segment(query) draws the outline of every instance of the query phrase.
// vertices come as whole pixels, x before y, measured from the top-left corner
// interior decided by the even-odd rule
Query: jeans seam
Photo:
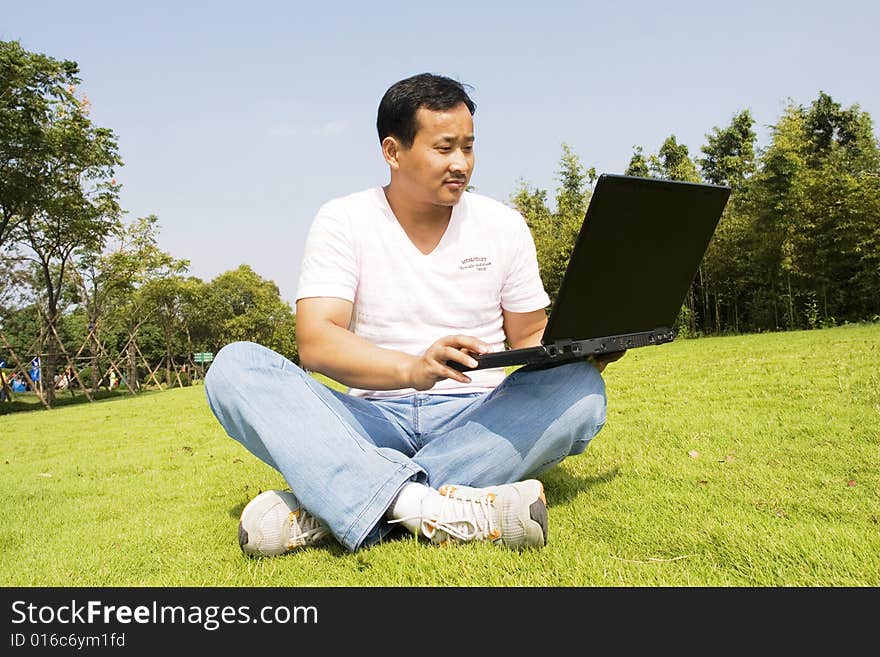
[[[541,463],[535,467],[536,471],[541,471],[547,466],[560,463],[566,458],[567,454],[563,454],[559,456],[559,457],[547,460]]]
[[[422,402],[420,395],[416,394],[413,397],[412,414],[413,438],[419,450],[424,446],[421,437],[420,414],[420,409]]]
[[[372,506],[374,501],[388,488],[389,483],[396,480],[397,476],[403,473],[408,475],[406,481],[423,470],[420,468],[413,468],[407,464],[399,464],[399,467],[373,495],[363,507],[363,509],[356,517],[350,525],[343,536],[343,544],[350,544],[350,536],[355,527],[361,524],[361,520]],[[379,518],[367,526],[366,530],[362,532],[362,535],[357,537],[356,541],[352,547],[356,549],[362,542],[366,536],[381,520],[381,513]],[[395,489],[395,493],[399,490],[401,483]],[[382,510],[383,515],[388,507]]]

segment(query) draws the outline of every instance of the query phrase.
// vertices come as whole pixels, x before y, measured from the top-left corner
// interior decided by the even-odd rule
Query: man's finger
[[[451,335],[441,340],[445,345],[460,349],[465,348],[475,353],[481,354],[489,352],[489,345],[475,337],[466,335]]]
[[[478,363],[475,359],[465,352],[458,348],[452,347],[445,347],[441,356],[437,360],[444,364],[449,361],[453,361],[461,364],[469,368],[474,368],[478,366]]]

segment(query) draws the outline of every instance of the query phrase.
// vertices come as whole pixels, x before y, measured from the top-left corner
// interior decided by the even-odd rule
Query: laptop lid
[[[731,191],[729,187],[603,173],[597,181],[542,338],[542,346],[509,350],[474,356],[478,366],[471,369],[451,360],[446,363],[459,371],[526,364],[534,366],[559,363],[597,353],[604,353],[672,341],[675,321],[725,207]]]
[[[571,339],[578,340],[639,333],[673,327],[690,285],[694,278],[730,195],[730,187],[610,174],[601,174],[595,187],[542,339],[544,346]]]

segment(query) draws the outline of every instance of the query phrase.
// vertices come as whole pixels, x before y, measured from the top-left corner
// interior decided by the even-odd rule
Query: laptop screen
[[[730,194],[729,187],[608,174],[603,174],[597,182],[545,330],[543,342],[548,344],[560,339],[585,339],[654,330],[659,327],[673,327],[689,287],[695,276]]]

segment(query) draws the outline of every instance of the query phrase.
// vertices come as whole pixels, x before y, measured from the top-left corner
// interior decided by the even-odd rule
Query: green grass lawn
[[[880,323],[815,331],[687,340],[632,351],[606,370],[610,411],[606,426],[583,455],[568,459],[543,477],[550,506],[550,541],[544,550],[519,553],[480,543],[439,548],[404,537],[350,555],[335,544],[270,559],[247,559],[239,550],[235,534],[241,509],[258,491],[285,486],[281,477],[227,437],[210,412],[201,386],[0,415],[3,519],[0,528],[0,585],[14,586],[879,586],[880,576]]]

